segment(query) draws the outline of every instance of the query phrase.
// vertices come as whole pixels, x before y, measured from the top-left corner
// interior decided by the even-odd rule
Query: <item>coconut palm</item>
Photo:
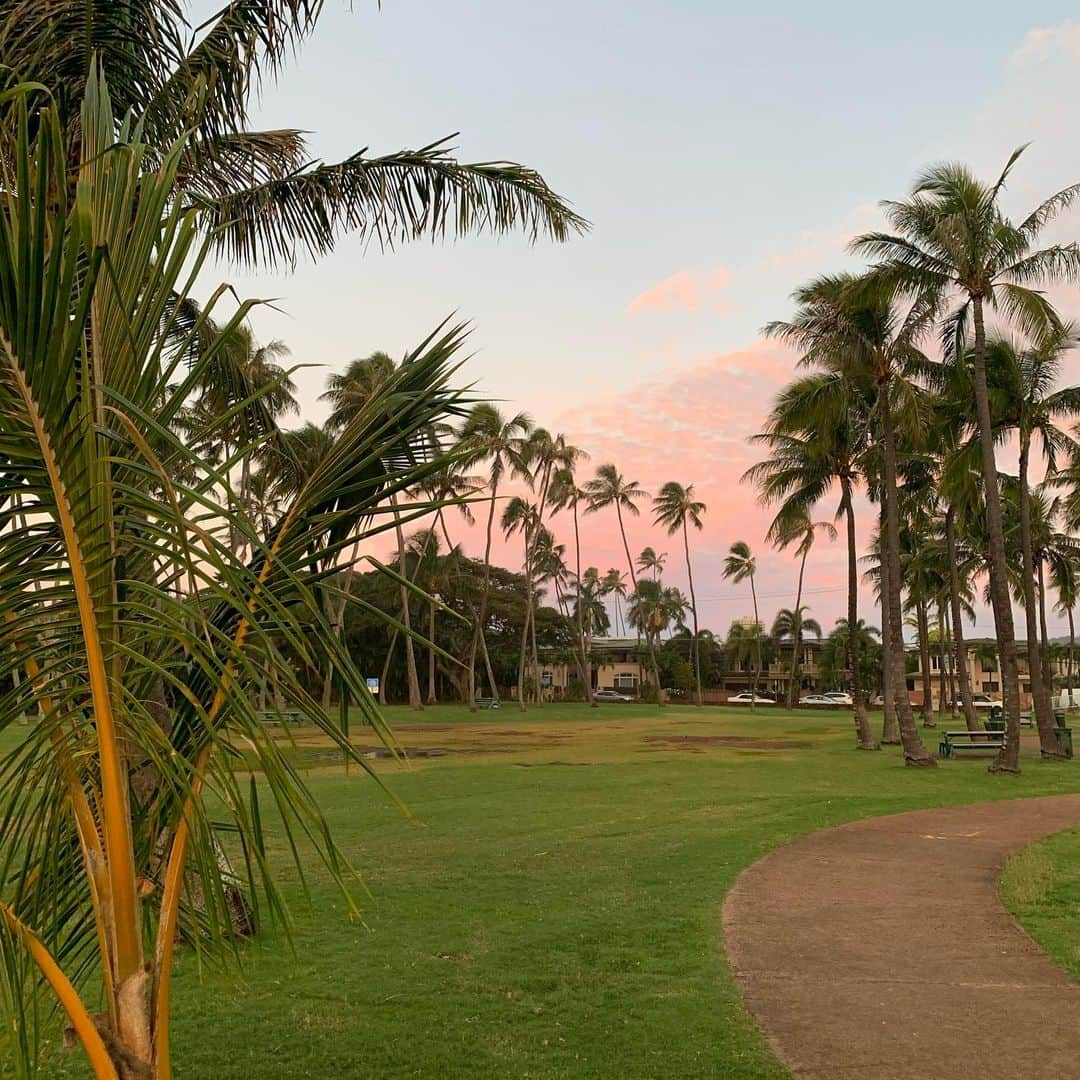
[[[562,242],[587,226],[533,169],[507,162],[458,163],[446,138],[416,149],[370,157],[365,148],[332,165],[315,159],[302,127],[257,131],[247,129],[264,79],[277,75],[316,29],[323,4],[294,0],[228,4],[196,30],[188,24],[183,5],[163,0],[137,4],[97,0],[66,7],[23,0],[9,0],[0,7],[0,43],[7,68],[51,91],[64,142],[77,162],[82,138],[78,114],[91,68],[108,82],[117,118],[135,117],[156,162],[182,137],[185,151],[174,194],[182,206],[200,208],[199,222],[219,253],[248,266],[289,267],[302,255],[317,258],[329,252],[342,232],[354,232],[384,247],[415,238],[521,231],[534,240],[543,235]],[[9,141],[15,136],[17,109],[8,101],[0,112],[3,160],[12,160]]]
[[[1055,606],[1056,613],[1067,616],[1069,628],[1069,640],[1067,658],[1068,699],[1070,709],[1075,705],[1074,690],[1075,658],[1075,627],[1074,614],[1080,589],[1080,558],[1074,552],[1071,557],[1052,559],[1050,567],[1050,581],[1057,595]]]
[[[705,502],[696,499],[693,484],[683,485],[676,481],[666,482],[653,501],[654,523],[666,528],[669,536],[681,531],[684,544],[684,553],[690,593],[690,606],[693,624],[693,659],[695,679],[695,701],[698,706],[702,705],[701,669],[698,615],[688,537],[690,524],[700,532],[703,527],[702,516],[706,510]]]
[[[1007,730],[1005,744],[990,770],[1013,772],[1019,771],[1019,680],[1001,502],[995,454],[995,432],[987,374],[986,308],[996,311],[1033,339],[1045,335],[1061,322],[1047,299],[1035,286],[1080,277],[1080,249],[1074,244],[1035,248],[1042,230],[1080,196],[1080,183],[1053,194],[1018,224],[1004,216],[998,200],[1012,169],[1023,152],[1023,146],[1012,154],[998,179],[992,185],[979,180],[965,165],[950,163],[933,166],[917,179],[908,200],[882,204],[896,233],[871,232],[852,241],[851,250],[876,260],[876,275],[888,289],[898,289],[942,308],[955,298],[958,304],[945,323],[944,338],[948,354],[957,361],[965,355],[969,321],[973,334],[972,363],[975,403],[984,477],[989,554],[990,591],[1001,663]]]
[[[614,597],[617,633],[625,633],[621,601],[626,598],[628,591],[625,575],[616,568],[609,568],[601,581],[601,595],[606,596],[610,595]]]
[[[523,603],[524,619],[523,617],[518,674],[518,702],[520,711],[526,711],[526,684],[525,680],[527,647],[529,631],[532,625],[534,608],[529,596],[534,590],[533,564],[535,549],[535,536],[541,529],[537,505],[520,496],[514,496],[505,505],[500,523],[504,535],[508,538],[516,534],[521,534],[523,545],[524,587],[527,593]]]
[[[246,869],[276,911],[283,905],[259,826],[258,789],[270,794],[290,836],[301,830],[321,853],[330,876],[344,885],[349,871],[315,799],[254,707],[273,668],[284,700],[362,768],[368,763],[307,692],[299,672],[321,650],[333,651],[342,684],[380,739],[392,743],[361,676],[315,599],[323,576],[311,553],[332,556],[391,493],[422,478],[425,465],[409,457],[413,437],[458,400],[447,384],[463,334],[451,330],[424,344],[406,370],[348,426],[265,534],[239,503],[221,505],[219,469],[176,435],[172,423],[251,306],[243,303],[218,340],[174,318],[209,250],[174,194],[186,153],[183,139],[159,160],[118,125],[104,85],[92,74],[81,109],[77,205],[67,198],[70,164],[55,108],[42,108],[37,87],[20,88],[8,97],[25,103],[4,155],[9,177],[0,199],[0,428],[6,448],[0,502],[18,495],[26,517],[0,530],[0,625],[8,626],[6,660],[22,674],[0,686],[0,719],[36,715],[0,759],[0,849],[11,855],[0,868],[0,978],[5,1005],[16,1009],[5,1061],[30,1072],[44,990],[56,997],[97,1078],[170,1077],[171,972],[178,938],[228,953],[227,879],[217,856],[217,831],[226,827],[251,857]],[[240,745],[262,779],[248,788],[233,770]],[[232,533],[252,551],[245,561],[228,541]],[[284,645],[298,653],[300,664],[282,663]]]
[[[666,563],[667,553],[658,553],[650,546],[646,546],[640,553],[637,562],[637,568],[640,573],[651,573],[654,581],[659,581]]]
[[[343,373],[329,375],[327,389],[320,398],[332,407],[326,425],[332,431],[340,430],[365,408],[374,395],[391,382],[397,367],[393,359],[384,351],[376,351],[366,357],[352,360]],[[406,564],[407,548],[401,516],[395,496],[391,501],[401,580],[399,589],[402,625],[404,629],[408,693],[410,707],[417,710],[424,709],[412,632],[407,569]],[[358,544],[354,543],[345,571],[344,588],[335,605],[331,600],[331,620],[339,630],[344,624],[345,611],[349,597]],[[323,692],[323,708],[329,708],[333,671],[328,669]]]
[[[531,418],[523,411],[507,419],[492,403],[482,402],[472,407],[459,432],[459,448],[463,455],[463,465],[474,467],[486,464],[489,500],[485,536],[483,585],[468,657],[469,677],[469,711],[476,711],[476,660],[480,637],[486,633],[486,623],[491,587],[491,551],[496,507],[501,482],[508,477],[525,479],[530,476],[525,450],[526,439],[533,426]],[[489,663],[487,671],[492,698],[498,702],[498,689]]]
[[[795,608],[790,610],[803,611],[802,596],[806,562],[819,531],[824,532],[831,540],[835,540],[837,531],[834,525],[827,521],[813,521],[808,514],[801,516],[787,514],[774,524],[776,528],[770,531],[769,537],[779,549],[783,550],[793,544],[799,563]],[[801,657],[801,644],[800,635],[802,624],[799,619],[794,624],[793,657],[788,702],[789,707],[797,706],[799,695],[799,668]]]
[[[770,632],[776,648],[780,653],[783,641],[790,641],[793,650],[790,674],[791,681],[796,680],[799,667],[797,654],[805,634],[812,634],[819,642],[822,637],[822,628],[816,619],[806,617],[807,606],[801,606],[793,609],[781,608],[777,612]]]
[[[907,764],[932,767],[937,760],[928,753],[919,736],[906,690],[900,596],[899,521],[897,506],[897,419],[904,421],[910,439],[919,440],[925,419],[916,388],[908,376],[912,367],[926,361],[917,345],[933,326],[937,309],[929,302],[917,302],[904,310],[888,290],[875,280],[843,274],[818,278],[795,292],[798,309],[791,322],[768,324],[766,331],[800,350],[802,363],[843,375],[860,385],[875,387],[872,434],[880,444],[880,485],[884,522],[883,567],[886,575],[882,591],[887,616],[886,661]]]
[[[858,602],[858,555],[853,497],[867,445],[873,390],[839,371],[806,375],[787,385],[777,397],[763,432],[754,439],[770,448],[770,456],[747,471],[743,478],[757,485],[762,503],[779,506],[769,532],[787,531],[792,523],[807,520],[838,482],[841,498],[835,516],[845,518],[848,568],[846,625],[853,636],[848,646],[855,727],[859,749],[878,749],[878,743],[870,728],[861,678]]]
[[[758,609],[755,581],[756,567],[756,559],[745,541],[736,541],[731,546],[724,562],[723,578],[732,580],[736,585],[748,580],[750,586],[754,613],[754,624],[758,631],[754,636],[756,647],[753,673],[751,711],[755,706],[754,699],[757,695],[762,667],[761,643],[762,629]]]
[[[637,517],[641,513],[636,503],[648,497],[648,493],[635,481],[625,479],[614,464],[603,464],[597,468],[595,477],[584,485],[589,501],[585,513],[593,513],[614,506],[634,593],[638,591],[638,581],[626,534],[624,514]],[[649,654],[651,675],[656,691],[658,704],[664,705],[655,650],[651,638],[646,637]]]
[[[666,587],[654,579],[643,578],[639,580],[638,587],[629,597],[627,617],[630,624],[638,629],[647,642],[655,649],[663,635],[673,624],[682,628],[685,618],[687,600],[678,588]]]
[[[1032,533],[1032,498],[1029,469],[1033,440],[1041,446],[1049,477],[1057,471],[1059,456],[1073,457],[1077,443],[1058,425],[1080,413],[1080,387],[1057,388],[1063,360],[1078,341],[1078,331],[1072,324],[1054,327],[1028,348],[1005,336],[991,336],[986,343],[986,365],[995,417],[1003,427],[1017,429],[1019,442],[1018,488],[1023,601],[1026,615],[1028,658],[1034,708],[1043,757],[1063,757],[1054,729],[1052,687],[1046,673],[1047,657],[1040,647],[1036,593],[1036,565]],[[1043,572],[1040,559],[1038,573]]]
[[[584,489],[578,486],[575,475],[575,462],[557,469],[552,477],[550,500],[553,514],[569,508],[572,514],[575,555],[575,593],[574,614],[577,632],[577,660],[587,702],[592,706],[599,706],[594,700],[591,675],[591,665],[584,624],[585,607],[582,597],[583,586],[579,521],[579,507],[587,497]],[[595,600],[599,601],[599,582],[597,581]]]

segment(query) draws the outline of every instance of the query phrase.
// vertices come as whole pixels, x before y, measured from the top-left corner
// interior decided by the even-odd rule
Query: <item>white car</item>
[[[990,695],[983,693],[972,693],[972,701],[975,708],[982,710],[989,710],[996,706],[1002,706],[1001,700],[992,698]]]
[[[826,694],[811,694],[800,697],[799,703],[803,705],[824,706],[836,707],[839,703],[830,696]]]
[[[728,703],[750,703],[776,705],[775,700],[759,693],[755,695],[753,692],[742,692],[727,698]]]
[[[839,705],[845,706],[849,706],[853,705],[853,699],[850,693],[842,691],[823,692],[822,696]]]
[[[593,701],[605,701],[628,702],[633,701],[633,698],[612,689],[607,689],[593,692]]]

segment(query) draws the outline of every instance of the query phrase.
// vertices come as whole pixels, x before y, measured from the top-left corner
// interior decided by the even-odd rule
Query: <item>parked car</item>
[[[593,697],[594,701],[629,702],[635,700],[630,696],[626,695],[612,689],[610,690],[606,689],[594,692]]]
[[[742,692],[727,699],[728,703],[751,703],[776,705],[775,699],[758,693],[756,695],[752,692]]]
[[[823,692],[822,696],[839,705],[845,706],[849,706],[853,705],[853,698],[849,692],[839,691]]]
[[[989,710],[996,706],[1002,706],[1002,699],[996,699],[985,693],[972,693],[972,700],[975,708],[981,710]],[[958,706],[962,703],[958,702]]]
[[[814,693],[814,694],[805,695],[800,697],[800,704],[805,705],[835,707],[838,703],[830,695]]]

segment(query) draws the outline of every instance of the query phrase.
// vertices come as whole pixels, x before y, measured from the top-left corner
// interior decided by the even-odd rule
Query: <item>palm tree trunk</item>
[[[808,547],[803,553],[801,558],[798,579],[795,610],[796,619],[792,634],[793,642],[793,651],[788,692],[788,707],[793,708],[798,704],[799,692],[801,624],[801,600],[806,560],[809,553]]]
[[[1044,679],[1043,657],[1039,640],[1039,601],[1036,595],[1034,558],[1031,531],[1031,510],[1028,471],[1030,451],[1030,432],[1023,426],[1020,435],[1019,466],[1019,498],[1022,557],[1022,584],[1025,613],[1027,652],[1033,709],[1039,734],[1041,754],[1045,758],[1064,758],[1054,730],[1052,707]]]
[[[1074,663],[1075,635],[1073,606],[1068,607],[1069,633],[1068,671],[1069,685],[1069,707],[1072,708],[1074,704],[1073,685]]]
[[[353,546],[344,576],[343,595],[338,599],[337,606],[332,609],[331,620],[331,626],[335,637],[340,636],[344,627],[344,621],[353,579],[355,572],[355,566],[360,542],[358,539]],[[331,705],[331,693],[333,681],[333,660],[327,657],[327,665],[322,694],[322,706],[324,713],[328,713]]]
[[[923,698],[921,708],[923,728],[935,728],[933,712],[932,695],[931,653],[929,640],[928,605],[921,595],[916,600],[916,613],[919,637],[920,663],[922,670],[922,678]]]
[[[1015,635],[1012,613],[998,476],[995,453],[995,434],[992,421],[986,372],[986,344],[982,297],[975,294],[972,298],[974,334],[973,377],[981,450],[987,525],[989,536],[989,582],[999,656],[1006,727],[1005,745],[990,766],[991,771],[1019,772],[1020,726],[1019,720],[1020,708],[1019,679]]]
[[[949,566],[949,590],[952,621],[954,663],[956,671],[966,727],[970,731],[983,731],[983,725],[974,707],[967,657],[967,652],[962,625],[962,612],[956,539],[955,508],[950,505],[946,510],[945,519],[947,559]]]
[[[423,710],[423,703],[419,683],[413,639],[409,632],[411,628],[409,601],[409,589],[402,583],[400,591],[405,652],[409,702],[410,707],[416,710]],[[407,577],[407,558],[404,535],[396,505],[396,496],[391,496],[390,502],[393,507],[395,531],[399,552],[399,572],[402,578]]]
[[[387,705],[387,685],[392,658],[399,635],[398,629],[396,627],[392,632],[382,670],[380,677],[379,696],[379,701],[381,705]]]
[[[662,707],[664,703],[655,651],[650,637],[646,633],[646,640],[650,661],[651,673],[654,683],[658,706]],[[637,580],[625,530],[619,502],[615,500],[615,505],[620,532],[628,564],[630,576],[635,590],[637,590]]]
[[[939,636],[938,649],[939,675],[939,692],[937,712],[938,721],[944,722],[947,698],[947,666],[948,644],[946,633],[945,617],[943,605],[939,596],[937,606]]]
[[[436,654],[434,646],[435,642],[436,620],[436,605],[434,601],[429,604],[428,637],[430,644],[428,651],[428,682],[426,704],[435,704],[437,700],[436,675]]]
[[[882,745],[899,745],[901,741],[899,725],[896,709],[891,660],[891,630],[888,615],[888,598],[890,590],[889,576],[885,565],[884,552],[884,540],[881,538],[880,577],[882,639],[883,721]],[[882,502],[880,537],[884,537],[884,506]]]
[[[1052,723],[1054,718],[1054,699],[1053,676],[1050,659],[1050,644],[1048,635],[1046,613],[1046,594],[1044,566],[1041,556],[1037,564],[1039,612],[1043,677],[1049,712]]]
[[[531,575],[529,569],[529,551],[528,532],[526,527],[524,534],[525,540],[525,579],[527,593],[521,639],[518,672],[518,710],[524,713],[527,709],[525,698],[525,676],[529,628],[532,615],[532,592]]]
[[[469,674],[469,688],[468,701],[470,712],[477,712],[475,687],[476,681],[476,662],[479,640],[484,634],[490,590],[492,537],[497,495],[497,481],[493,480],[491,487],[491,495],[486,530],[483,585],[480,604],[470,646],[468,670]],[[491,688],[493,700],[498,701],[497,688],[492,678]],[[489,680],[491,676],[490,662],[488,663]]]
[[[849,634],[849,664],[850,668],[854,718],[858,749],[875,750],[880,747],[873,735],[867,715],[865,697],[861,681],[860,645],[858,623],[858,554],[856,540],[856,524],[852,501],[851,480],[844,475],[841,479],[842,489],[842,504],[846,520],[848,567],[848,579],[847,614]]]
[[[576,569],[576,608],[577,642],[581,655],[581,666],[583,675],[585,699],[591,707],[600,707],[593,697],[591,670],[591,662],[586,648],[582,606],[581,579],[582,570],[577,495],[573,494],[573,517]]]
[[[762,628],[757,604],[754,574],[750,573],[749,580],[751,589],[755,626],[755,650],[754,673],[751,697],[751,712],[755,711],[756,703],[762,668],[761,641]]]
[[[888,598],[888,618],[890,626],[890,654],[885,661],[891,665],[894,697],[899,723],[905,762],[910,765],[929,766],[936,765],[936,759],[928,753],[917,730],[907,692],[900,594],[902,584],[899,555],[900,548],[897,504],[896,445],[888,383],[879,386],[884,438],[884,498],[886,515],[885,560],[890,582]]]
[[[695,678],[695,703],[699,708],[703,704],[700,657],[699,628],[695,589],[693,580],[689,546],[687,522],[684,516],[683,523],[683,529],[684,549],[690,595],[693,624],[693,659]]]

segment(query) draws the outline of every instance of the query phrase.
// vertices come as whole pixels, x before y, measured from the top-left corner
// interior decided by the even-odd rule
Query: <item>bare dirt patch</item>
[[[688,749],[699,750],[709,746],[716,746],[765,750],[802,749],[812,748],[814,744],[810,741],[786,739],[757,739],[749,737],[733,736],[665,735],[644,736],[644,741],[655,744],[662,744],[660,748],[669,749]]]

